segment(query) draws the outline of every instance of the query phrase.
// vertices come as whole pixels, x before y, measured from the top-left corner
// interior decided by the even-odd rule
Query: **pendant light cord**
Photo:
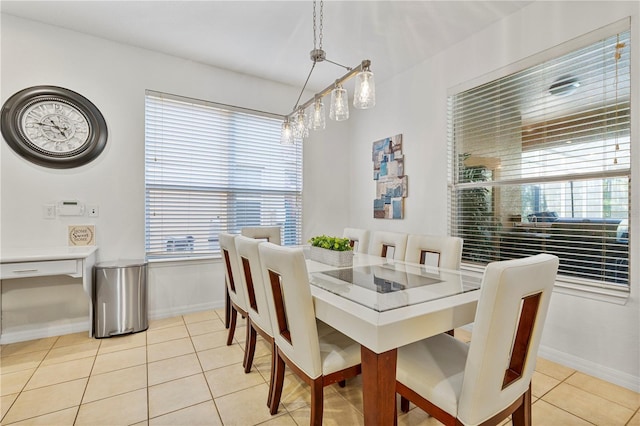
[[[316,0],[313,0],[313,41],[314,51],[316,51],[318,47],[317,40],[318,40],[317,33],[317,21],[316,4]],[[293,111],[297,110],[300,100],[305,90],[309,80],[317,62],[318,61],[314,57],[312,65],[301,91],[293,108]],[[323,0],[320,0],[319,40],[319,50],[322,50],[323,36]]]
[[[322,51],[323,43],[323,0],[320,1],[320,5],[319,36],[319,46],[317,48],[316,40],[317,40],[316,35],[316,1],[314,0],[313,3],[313,23],[314,45],[314,50],[318,48]]]

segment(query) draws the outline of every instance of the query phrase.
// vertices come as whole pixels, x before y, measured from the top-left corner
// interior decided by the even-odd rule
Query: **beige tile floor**
[[[286,376],[281,407],[277,415],[271,416],[266,406],[270,362],[269,347],[259,340],[253,371],[245,375],[242,368],[245,327],[238,328],[234,345],[227,346],[221,311],[207,311],[151,322],[149,331],[107,339],[90,339],[86,332],[0,346],[0,391],[1,424],[40,425],[274,425],[309,425],[310,397],[308,386],[290,374]],[[640,395],[628,390],[543,359],[539,358],[533,381],[533,425],[640,425]],[[324,423],[328,425],[363,425],[361,381],[355,378],[344,388],[332,386],[325,389]],[[417,408],[399,416],[399,425],[435,425],[440,424]],[[468,341],[470,336],[462,330],[456,330],[456,336]]]

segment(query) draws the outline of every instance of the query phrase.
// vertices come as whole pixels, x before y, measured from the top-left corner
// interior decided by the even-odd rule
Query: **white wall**
[[[371,116],[354,120],[350,127],[352,146],[351,196],[349,224],[375,230],[384,229],[430,234],[447,234],[447,90],[482,76],[628,16],[632,17],[632,81],[640,82],[640,71],[637,60],[640,56],[640,32],[638,27],[640,2],[563,2],[534,2],[534,3],[513,15],[387,82],[377,86],[377,105]],[[624,306],[555,291],[552,300],[541,349],[542,356],[633,389],[640,390],[640,311],[639,307],[640,269],[632,266],[640,264],[640,233],[633,233],[631,244],[631,295]],[[405,206],[405,221],[371,219],[371,204],[374,197],[370,156],[372,141],[402,132],[409,194]],[[640,171],[640,156],[634,155],[634,183],[632,198],[632,229],[640,230],[640,187],[637,176]],[[633,114],[632,133],[632,150],[637,153],[640,149],[640,114]],[[639,105],[640,84],[633,85],[632,104]]]
[[[65,170],[49,169],[32,164],[15,154],[5,142],[0,144],[1,185],[0,232],[1,247],[63,246],[67,244],[66,229],[69,224],[95,224],[99,261],[144,258],[144,96],[147,89],[277,113],[288,113],[301,88],[279,84],[128,46],[3,14],[1,24],[1,103],[14,93],[27,87],[44,84],[57,85],[77,91],[92,101],[101,111],[107,121],[109,137],[106,149],[96,160],[82,167]],[[80,279],[54,278],[3,280],[3,304],[2,343],[88,328],[88,304],[80,288]],[[328,123],[328,129],[306,142],[305,153],[304,183],[307,194],[304,198],[304,238],[347,222],[348,211],[334,207],[347,204],[348,188],[342,184],[347,176],[343,135],[348,127],[342,123]],[[151,319],[223,305],[223,271],[219,261],[151,264],[149,275],[149,310]],[[99,217],[59,217],[54,220],[42,219],[42,205],[75,198],[83,203],[99,205]],[[335,202],[333,209],[317,202],[316,193]],[[55,303],[58,309],[40,309],[51,304],[51,294],[56,294]]]

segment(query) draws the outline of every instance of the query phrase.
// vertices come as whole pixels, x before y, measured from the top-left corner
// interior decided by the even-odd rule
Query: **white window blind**
[[[283,244],[299,244],[301,236],[302,192],[302,144],[287,146],[280,144],[281,120],[253,112],[192,99],[147,91],[145,107],[145,133],[146,247],[147,256],[153,258],[219,254],[218,234],[222,232],[237,233],[245,226],[281,226]]]
[[[553,59],[453,95],[449,97],[450,191],[450,234],[464,238],[463,262],[482,264],[546,252],[560,256],[560,277],[581,284],[628,290],[629,217],[631,164],[630,129],[630,36],[627,25],[610,36]]]

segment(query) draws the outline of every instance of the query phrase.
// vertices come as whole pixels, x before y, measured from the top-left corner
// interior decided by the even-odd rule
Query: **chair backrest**
[[[382,231],[374,231],[372,237],[368,253],[376,256],[387,257],[388,248],[393,247],[394,252],[393,259],[398,260],[404,260],[406,250],[407,238],[407,234],[394,232]]]
[[[526,258],[490,263],[485,270],[473,328],[473,337],[470,343],[458,408],[458,418],[465,424],[479,424],[507,407],[528,389],[535,366],[537,354],[559,263],[558,257],[547,254],[540,254]]]
[[[238,258],[240,272],[239,274],[245,287],[247,298],[247,310],[252,323],[254,323],[267,334],[273,337],[273,333],[263,276],[258,247],[263,242],[255,239],[243,236],[237,236],[235,240]]]
[[[230,299],[239,307],[246,310],[246,297],[244,288],[240,274],[240,269],[238,263],[238,258],[235,243],[236,236],[228,233],[219,233],[219,241],[223,259],[225,266],[225,275],[228,292]]]
[[[444,236],[420,235],[409,234],[407,240],[406,252],[404,260],[408,262],[418,263],[447,269],[458,270],[460,269],[463,241],[460,237]]]
[[[281,228],[278,226],[257,226],[255,227],[243,227],[241,230],[241,235],[252,238],[256,239],[265,240],[274,244],[281,245]]]
[[[304,255],[301,248],[293,248],[278,246],[271,243],[263,243],[258,246],[262,265],[263,279],[267,288],[267,300],[269,304],[275,342],[278,348],[291,361],[311,378],[316,378],[322,375],[322,369],[318,336],[315,313]]]
[[[367,253],[368,249],[369,241],[369,231],[365,229],[351,228],[345,228],[343,232],[343,238],[349,238],[352,247],[356,253]]]

